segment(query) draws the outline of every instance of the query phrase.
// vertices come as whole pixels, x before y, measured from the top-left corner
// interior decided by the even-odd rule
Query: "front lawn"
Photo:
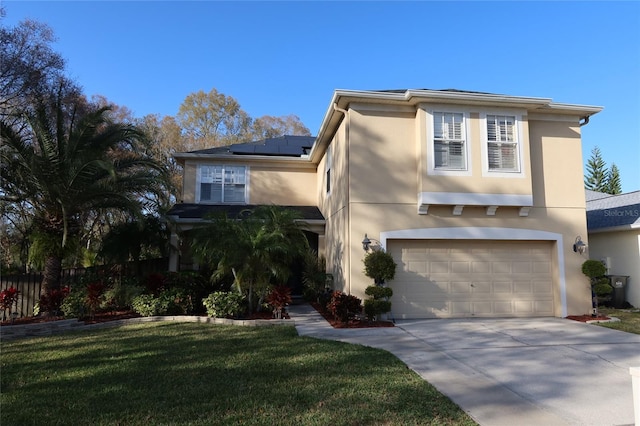
[[[475,425],[473,421],[454,404],[388,352],[361,346],[297,336],[294,327],[238,327],[188,323],[169,323],[163,322],[3,342],[1,364],[0,425],[11,425],[228,425]]]
[[[620,318],[620,322],[599,323],[598,325],[631,333],[640,334],[640,311],[637,309],[618,309],[602,307],[598,308],[599,313],[612,317]]]

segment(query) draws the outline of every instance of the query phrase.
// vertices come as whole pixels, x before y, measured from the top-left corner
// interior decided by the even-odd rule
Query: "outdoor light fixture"
[[[371,243],[371,240],[368,238],[366,232],[363,240],[362,243],[362,244],[364,251],[368,251],[370,247]]]
[[[581,236],[577,236],[574,243],[573,247],[573,251],[579,253],[579,254],[583,254],[585,253],[587,249],[587,245],[582,241]]]

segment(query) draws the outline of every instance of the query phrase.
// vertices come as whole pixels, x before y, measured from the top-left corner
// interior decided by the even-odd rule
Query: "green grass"
[[[602,307],[598,308],[599,313],[612,317],[620,318],[621,322],[598,323],[598,325],[605,327],[623,331],[631,333],[640,334],[640,311],[637,309],[618,309]]]
[[[237,327],[187,323],[150,323],[110,329],[71,333],[43,338],[31,338],[2,343],[0,387],[0,425],[11,425],[275,425],[475,425],[463,411],[388,352],[356,345],[297,336],[294,327]]]

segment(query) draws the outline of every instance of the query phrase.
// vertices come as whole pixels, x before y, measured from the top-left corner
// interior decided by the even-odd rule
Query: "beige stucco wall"
[[[608,260],[609,269],[608,273],[612,275],[620,275],[629,276],[628,283],[626,290],[626,300],[635,307],[640,307],[640,230],[627,230],[625,231],[615,232],[593,233],[589,235],[588,244],[588,257],[595,260]]]
[[[417,152],[423,165],[418,173],[419,179],[419,192],[450,192],[454,193],[467,192],[486,194],[505,194],[532,195],[531,162],[526,111],[497,108],[469,107],[457,107],[425,104],[421,104],[417,112],[416,127]],[[441,175],[428,172],[427,163],[429,141],[427,135],[431,123],[427,116],[427,111],[447,111],[452,108],[468,114],[468,167],[470,176],[458,176],[451,174]],[[513,178],[496,177],[494,173],[485,171],[483,163],[481,112],[495,114],[520,115],[522,119],[521,124],[522,131],[521,135],[521,174],[512,173]]]
[[[324,246],[318,248],[324,253],[327,263],[327,271],[333,274],[334,282],[334,288],[340,290],[348,292],[348,275],[350,267],[350,258],[347,252],[350,246],[349,231],[349,205],[348,201],[349,185],[349,161],[347,142],[347,135],[349,131],[348,120],[343,120],[339,128],[330,142],[328,149],[317,167],[317,177],[316,194],[319,208],[325,219],[325,231]],[[331,164],[331,178],[330,192],[326,190],[326,173],[328,160]]]
[[[289,169],[285,170],[274,168],[267,168],[254,165],[250,165],[249,203],[254,204],[301,205],[316,205],[317,199],[314,189],[316,188],[316,171],[312,169]]]
[[[245,161],[238,161],[233,164],[249,166],[248,185],[249,191],[247,204],[307,205],[317,205],[317,197],[315,192],[317,176],[315,168],[307,166],[301,167],[294,164],[284,164],[256,163]],[[221,164],[212,162],[201,162],[189,161],[184,165],[183,203],[196,203],[196,176],[198,164]]]
[[[569,121],[551,121],[529,120],[533,177],[534,205],[539,207],[544,206],[555,208],[559,207],[585,209],[585,195],[583,187],[583,171],[580,129],[578,125]]]
[[[371,240],[379,240],[381,233],[400,230],[446,228],[452,227],[503,228],[542,231],[557,234],[556,253],[556,282],[557,317],[562,315],[560,281],[564,285],[567,315],[589,313],[591,304],[589,286],[579,269],[584,259],[571,250],[575,237],[586,235],[585,201],[582,180],[581,147],[577,119],[561,121],[529,120],[524,113],[523,134],[522,175],[512,178],[483,176],[479,132],[480,109],[470,112],[470,159],[473,172],[467,176],[432,176],[425,172],[426,142],[423,132],[424,116],[420,111],[384,106],[379,108],[355,106],[349,112],[332,142],[334,167],[337,161],[341,166],[336,170],[340,177],[333,185],[335,191],[327,198],[323,193],[324,183],[318,183],[321,209],[327,221],[327,241],[335,241],[334,247],[327,245],[328,269],[335,274],[339,270],[340,280],[336,280],[336,287],[362,298],[365,289],[372,281],[363,274],[364,252],[360,243],[366,233]],[[484,207],[465,207],[461,215],[453,215],[452,206],[430,206],[427,216],[417,213],[417,195],[422,191],[533,195],[533,205],[527,217],[520,217],[518,207],[499,207],[494,216],[488,216]],[[319,182],[324,178],[324,159],[318,166]],[[350,167],[340,163],[341,155]]]

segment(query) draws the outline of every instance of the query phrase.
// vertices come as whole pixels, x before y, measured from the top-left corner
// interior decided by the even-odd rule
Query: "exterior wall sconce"
[[[582,241],[581,236],[577,236],[573,245],[573,251],[578,253],[582,255],[583,254],[585,253],[587,249],[587,245]]]
[[[366,232],[364,238],[362,242],[363,249],[364,251],[368,251],[371,245],[371,240],[368,238]]]

